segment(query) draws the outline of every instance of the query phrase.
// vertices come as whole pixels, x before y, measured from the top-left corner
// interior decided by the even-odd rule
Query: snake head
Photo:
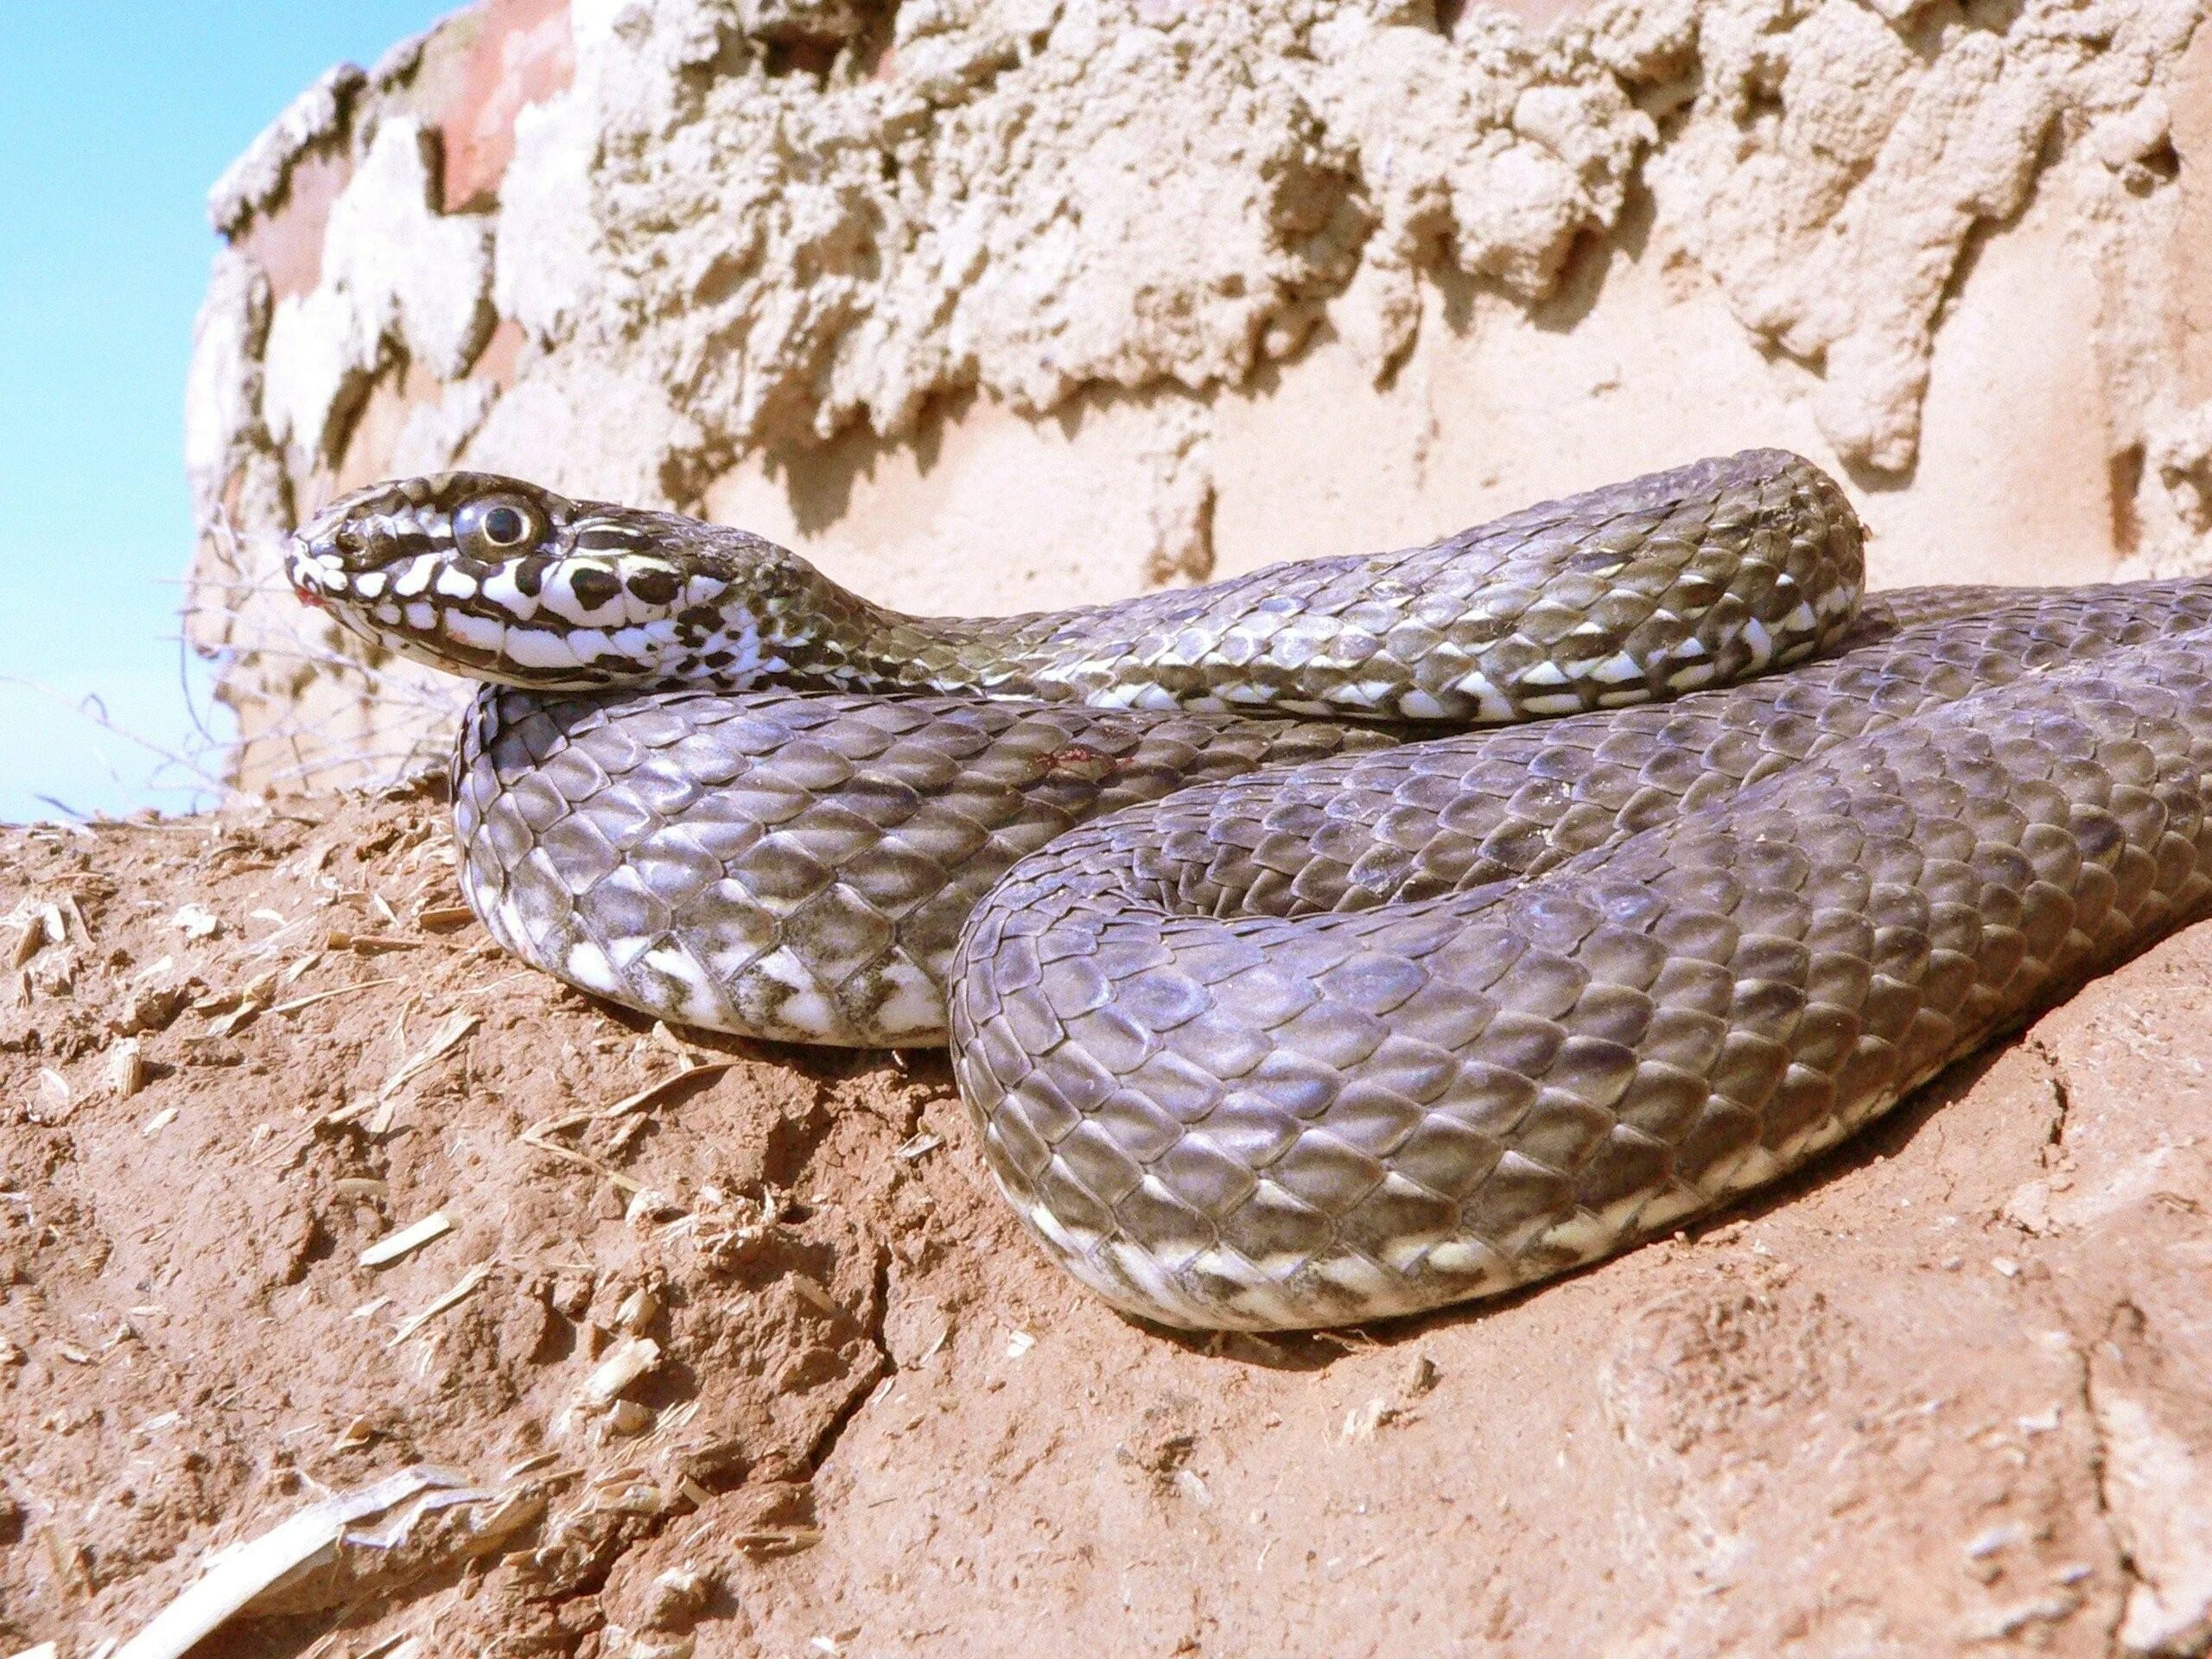
[[[797,556],[744,532],[674,515],[566,499],[526,482],[488,474],[454,473],[375,485],[334,500],[290,537],[285,571],[296,594],[362,638],[410,658],[475,678],[542,689],[575,690],[690,682],[739,689],[780,666],[764,630],[775,594],[814,575]]]

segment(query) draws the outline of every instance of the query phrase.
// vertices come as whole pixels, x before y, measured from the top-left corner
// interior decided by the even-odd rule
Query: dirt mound
[[[458,1483],[291,1576],[200,1652],[561,1655],[1031,1654],[1056,1631],[1087,1654],[2202,1652],[2212,1610],[2212,925],[2185,933],[1937,1085],[1840,1158],[1725,1222],[1491,1308],[1312,1339],[1184,1341],[1120,1320],[1041,1260],[988,1188],[942,1059],[824,1054],[668,1034],[511,964],[460,909],[442,806],[418,794],[142,825],[0,831],[0,1648],[52,1640],[71,1659],[137,1630],[194,1579],[209,1551],[418,1464]]]

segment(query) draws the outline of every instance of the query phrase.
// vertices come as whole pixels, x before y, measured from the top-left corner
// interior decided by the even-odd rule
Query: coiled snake
[[[1047,1249],[1116,1306],[1179,1326],[1292,1327],[1371,1319],[1496,1292],[1604,1255],[1798,1166],[2003,1028],[2205,907],[2212,864],[2212,581],[2065,590],[1917,589],[1859,601],[1860,527],[1836,486],[1796,456],[1753,451],[1548,504],[1425,548],[1376,557],[1317,560],[1100,607],[991,620],[914,620],[875,607],[746,532],[464,474],[379,486],[337,501],[296,536],[287,568],[300,594],[380,645],[483,679],[454,762],[464,892],[501,944],[575,985],[677,1021],[789,1040],[880,1046],[944,1042],[996,1181]]]

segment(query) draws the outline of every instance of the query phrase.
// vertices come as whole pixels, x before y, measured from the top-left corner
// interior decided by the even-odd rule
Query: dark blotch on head
[[[545,572],[552,562],[549,556],[540,555],[526,557],[517,565],[513,575],[517,589],[525,595],[534,599],[541,596]]]
[[[681,590],[679,582],[672,571],[663,569],[649,569],[629,575],[627,582],[629,590],[640,602],[658,607],[671,604]]]
[[[576,548],[586,550],[636,550],[641,544],[641,539],[636,533],[616,526],[594,525],[578,531],[575,542]]]
[[[589,566],[575,570],[570,579],[570,586],[581,607],[587,611],[596,610],[618,597],[621,591],[621,583],[609,572]]]

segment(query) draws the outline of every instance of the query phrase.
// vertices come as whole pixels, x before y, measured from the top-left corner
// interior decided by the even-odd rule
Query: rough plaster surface
[[[327,660],[352,650],[270,592],[273,537],[341,485],[456,463],[517,471],[562,487],[741,518],[890,601],[938,611],[1053,603],[1434,534],[1532,499],[1721,448],[1781,442],[1845,471],[1874,529],[1877,579],[2067,580],[2201,565],[2212,513],[2212,279],[2184,251],[2212,234],[2212,32],[2196,38],[2202,0],[1961,4],[1890,0],[1636,0],[1433,10],[1429,0],[1200,4],[1175,0],[486,0],[364,71],[336,70],[308,91],[218,187],[213,217],[232,242],[211,282],[189,395],[189,464],[203,521],[197,639],[224,652],[254,784],[340,772],[347,744],[384,764],[436,732],[451,694],[388,664],[379,683]],[[407,696],[365,713],[367,684]]]

